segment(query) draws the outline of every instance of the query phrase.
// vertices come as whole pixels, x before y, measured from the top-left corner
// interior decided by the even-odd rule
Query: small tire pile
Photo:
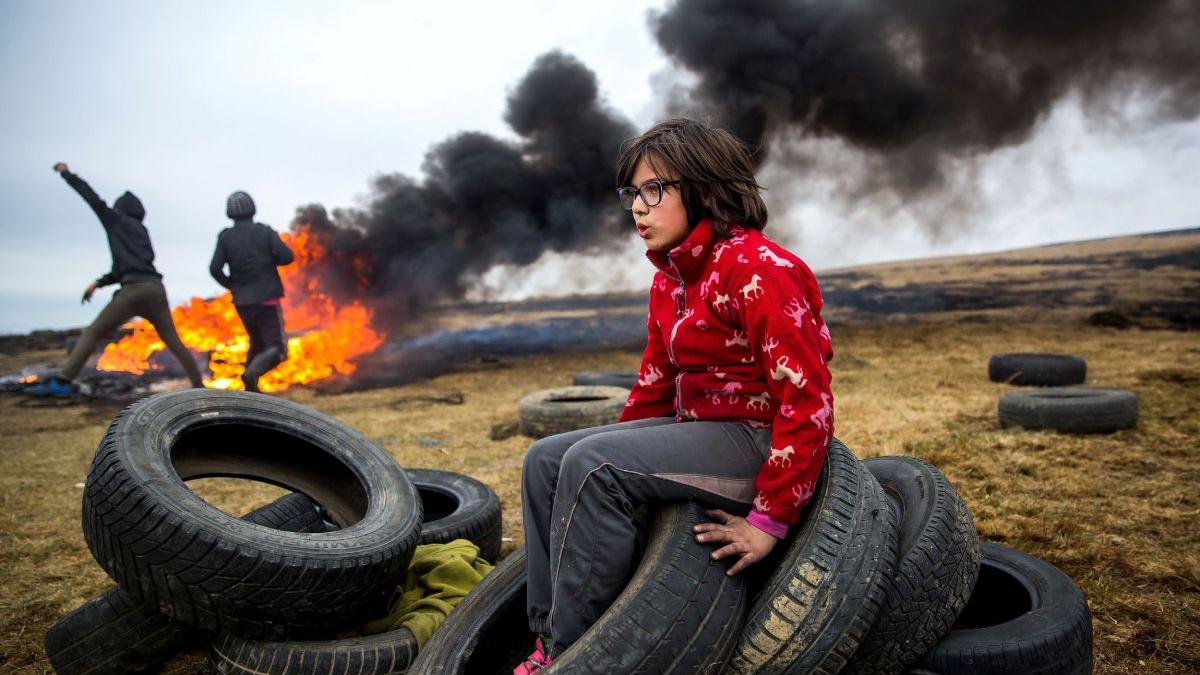
[[[1107,433],[1136,427],[1139,414],[1138,397],[1128,390],[1073,386],[1084,383],[1087,375],[1087,361],[1077,356],[1052,354],[1012,353],[993,355],[988,362],[988,374],[991,381],[1015,385],[1040,387],[1032,390],[1007,393],[1000,398],[998,408],[999,421],[1002,427],[1018,427],[1036,430],[1044,429],[1077,434]]]
[[[473,537],[490,556],[499,554],[500,503],[490,488],[464,476],[428,470],[405,470],[362,435],[330,417],[283,399],[240,392],[190,390],[156,395],[138,401],[117,415],[100,443],[83,488],[83,532],[95,559],[119,585],[64,616],[46,632],[45,648],[57,673],[125,673],[152,667],[198,640],[240,645],[239,656],[251,652],[257,641],[318,640],[382,615],[418,544]],[[205,477],[245,478],[274,484],[293,492],[240,520],[210,505],[187,487],[185,481]],[[364,673],[402,672],[408,664],[371,659],[353,670]],[[264,669],[222,670],[226,672],[316,672],[299,665],[281,670],[257,661]],[[427,502],[433,518],[423,518]]]
[[[1026,554],[979,542],[969,510],[945,477],[934,466],[913,457],[883,457],[861,462],[836,438],[830,445],[820,481],[802,520],[768,557],[740,575],[727,577],[728,562],[711,560],[708,546],[697,544],[689,528],[703,518],[703,507],[690,502],[652,506],[646,551],[625,590],[591,629],[547,668],[544,673],[904,673],[917,666],[926,672],[987,673],[1082,672],[1092,664],[1090,616],[1080,590],[1059,570]],[[533,642],[525,615],[525,553],[518,550],[465,598],[412,663],[410,674],[506,672],[526,657]],[[1019,661],[1006,655],[1004,637],[1058,646],[1028,653]],[[990,611],[996,597],[1011,595],[1013,583],[1005,573],[1020,579],[1029,602],[1015,601],[998,613]],[[1014,670],[992,670],[993,656],[971,658],[972,652],[1010,659]],[[1003,563],[1004,550],[1031,562],[1018,569]],[[1054,580],[1055,593],[1038,595],[1042,577]]]

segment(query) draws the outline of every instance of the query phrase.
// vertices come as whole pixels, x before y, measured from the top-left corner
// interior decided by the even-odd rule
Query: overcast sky
[[[654,76],[671,68],[646,28],[647,3],[609,1],[601,3],[535,2],[345,3],[292,1],[243,3],[9,2],[0,11],[0,149],[0,333],[85,325],[110,296],[106,290],[90,305],[79,305],[79,292],[110,265],[103,232],[90,210],[50,168],[64,160],[109,202],[127,188],[143,200],[160,270],[174,302],[218,292],[206,269],[217,231],[226,226],[224,199],[235,188],[251,192],[259,206],[258,219],[284,229],[298,205],[317,201],[331,208],[357,204],[374,174],[397,171],[417,176],[426,149],[460,130],[477,130],[511,138],[502,118],[507,94],[537,56],[556,47],[575,55],[595,72],[608,102],[643,129],[661,114]],[[836,198],[834,181],[814,177],[800,189],[790,180],[788,194],[769,193],[773,233],[818,269],[891,259],[1003,249],[1042,243],[1200,225],[1200,122],[1157,125],[1139,116],[1138,100],[1128,100],[1123,124],[1090,119],[1070,100],[1055,111],[1027,144],[998,152],[977,166],[982,199],[961,225],[932,238],[918,225],[924,212],[908,208],[855,210]],[[613,247],[624,273],[611,277],[612,261],[594,262],[554,256],[532,270],[495,270],[476,295],[509,298],[555,291],[597,291],[644,286],[651,275],[632,233],[628,245]]]

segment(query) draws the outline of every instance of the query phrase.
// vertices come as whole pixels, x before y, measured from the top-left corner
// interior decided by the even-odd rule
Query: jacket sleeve
[[[833,403],[827,364],[833,355],[827,327],[820,317],[821,301],[815,280],[806,269],[781,267],[770,265],[745,271],[735,287],[755,286],[762,291],[740,299],[738,310],[757,364],[762,368],[771,400],[777,411],[772,423],[771,454],[757,475],[754,508],[748,519],[760,529],[777,536],[786,535],[786,526],[797,523],[802,509],[813,494],[833,432]]]
[[[99,277],[95,281],[98,288],[100,288],[117,283],[117,279],[111,271]]]
[[[651,307],[647,321],[647,345],[644,352],[636,383],[631,391],[619,420],[623,422],[652,417],[670,416],[675,414],[675,380],[678,370],[671,362],[662,337],[662,331],[656,319],[653,307],[654,295],[652,290],[651,297]]]
[[[295,258],[293,252],[287,244],[283,242],[279,234],[272,228],[268,227],[270,234],[270,248],[273,260],[277,266],[292,264]]]
[[[224,272],[224,268],[228,261],[223,245],[219,237],[209,267],[210,274],[217,283],[226,288],[230,288],[230,277]]]
[[[68,171],[61,172],[63,178],[85,201],[89,205],[106,228],[110,223],[112,210],[108,206],[82,178]]]

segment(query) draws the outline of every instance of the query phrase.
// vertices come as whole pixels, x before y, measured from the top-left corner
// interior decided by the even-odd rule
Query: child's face
[[[686,209],[682,201],[678,184],[664,187],[661,200],[656,206],[647,206],[640,196],[634,200],[632,212],[639,235],[643,240],[648,250],[669,251],[679,244],[687,237],[689,230]],[[632,181],[633,187],[640,187],[647,183],[655,180],[666,181],[677,180],[672,176],[658,176],[643,156],[637,164]]]

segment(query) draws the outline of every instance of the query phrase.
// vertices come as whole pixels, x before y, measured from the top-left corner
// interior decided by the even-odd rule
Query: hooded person
[[[288,358],[281,306],[284,289],[276,266],[291,264],[295,255],[272,227],[252,221],[257,208],[249,194],[238,190],[227,197],[226,214],[235,223],[220,232],[210,266],[210,273],[217,282],[231,291],[235,307],[249,337],[250,343],[242,378],[246,391],[258,392],[258,379]]]
[[[136,316],[144,317],[152,324],[159,337],[181,364],[193,387],[204,387],[200,371],[190,352],[182,343],[175,328],[161,275],[153,264],[155,256],[147,229],[144,225],[145,210],[140,200],[127,190],[109,207],[83,179],[70,172],[66,164],[60,162],[53,167],[94,211],[105,230],[112,258],[111,270],[94,281],[84,291],[82,302],[89,302],[97,289],[118,283],[121,287],[92,323],[83,331],[60,372],[41,385],[42,393],[66,395],[78,389],[73,382],[101,338]]]

